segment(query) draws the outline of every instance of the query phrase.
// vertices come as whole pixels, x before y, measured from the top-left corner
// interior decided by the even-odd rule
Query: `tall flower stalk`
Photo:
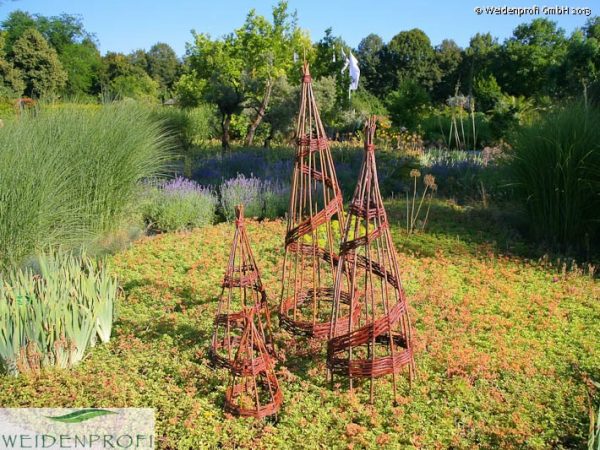
[[[407,191],[407,233],[409,234],[414,233],[417,227],[419,215],[427,198],[427,205],[424,219],[421,224],[421,231],[425,228],[428,219],[433,196],[437,190],[437,185],[435,182],[435,177],[430,174],[425,175],[423,180],[424,184],[424,188],[422,194],[418,196],[417,181],[421,176],[421,172],[414,168],[410,173],[411,178],[414,180],[412,197],[412,201],[410,205],[410,214],[409,211],[409,203],[408,199],[409,195]],[[418,197],[419,199],[417,204]]]

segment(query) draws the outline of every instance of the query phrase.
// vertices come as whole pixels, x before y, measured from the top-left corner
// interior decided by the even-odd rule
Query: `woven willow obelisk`
[[[296,130],[296,153],[291,188],[286,237],[280,308],[280,325],[291,333],[326,340],[330,331],[329,319],[331,314],[334,281],[336,276],[337,255],[343,221],[343,201],[330,151],[328,142],[315,99],[308,65],[305,61],[303,69],[301,98]],[[347,303],[341,307],[348,315],[349,297]],[[340,277],[346,278],[342,270]]]
[[[244,323],[245,319],[244,310],[250,307],[254,312],[253,316],[257,327],[265,337],[266,347],[272,353],[274,349],[272,341],[270,317],[266,293],[262,283],[259,271],[251,249],[245,226],[243,205],[238,205],[235,210],[236,217],[234,238],[231,247],[228,264],[222,284],[222,289],[217,312],[214,322],[214,328],[209,356],[214,366],[231,368],[233,362],[236,356],[241,336],[244,330]]]
[[[230,382],[225,395],[225,410],[235,415],[245,417],[263,418],[277,413],[283,401],[283,395],[274,371],[274,362],[265,345],[263,332],[256,327],[254,318],[255,310],[247,307],[242,313],[243,329],[235,359],[230,368],[231,375]]]
[[[345,224],[339,259],[338,274],[345,268],[350,278],[352,296],[350,300],[351,308],[360,303],[363,307],[358,317],[342,317],[340,310],[344,301],[341,282],[337,281],[335,287],[333,313],[331,319],[331,336],[327,348],[327,365],[332,374],[349,376],[351,389],[353,378],[366,378],[371,380],[371,403],[374,395],[374,378],[392,374],[394,395],[396,399],[396,375],[407,365],[411,380],[415,372],[411,339],[410,322],[405,295],[402,287],[397,259],[379,187],[373,142],[377,120],[373,117],[368,120],[365,129],[365,148],[363,164]],[[347,326],[345,332],[340,332],[340,322],[345,322]]]

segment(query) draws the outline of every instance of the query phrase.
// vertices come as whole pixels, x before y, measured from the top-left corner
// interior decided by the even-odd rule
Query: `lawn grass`
[[[125,292],[112,342],[92,349],[86,360],[73,370],[49,370],[38,376],[0,377],[0,405],[4,407],[155,407],[160,448],[452,448],[584,448],[589,427],[583,373],[600,380],[600,289],[593,277],[577,272],[561,272],[525,258],[528,247],[489,213],[470,210],[439,201],[432,210],[429,232],[409,236],[402,230],[404,203],[394,201],[387,204],[415,329],[418,378],[410,390],[406,377],[400,377],[400,405],[393,406],[389,381],[384,379],[376,385],[376,404],[368,407],[368,386],[362,386],[353,394],[347,394],[343,379],[332,388],[326,380],[323,347],[294,339],[280,330],[274,335],[286,359],[277,366],[286,399],[277,422],[227,418],[222,409],[228,373],[208,368],[207,351],[222,278],[234,225],[225,223],[191,232],[145,237],[111,259]],[[272,306],[277,305],[284,229],[283,221],[248,222],[248,230]]]

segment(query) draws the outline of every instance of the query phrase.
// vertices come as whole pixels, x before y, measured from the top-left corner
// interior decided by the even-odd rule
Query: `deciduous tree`
[[[404,80],[415,82],[427,89],[431,89],[435,83],[439,81],[440,77],[439,69],[436,63],[434,50],[428,37],[422,30],[416,28],[408,31],[403,31],[394,36],[385,48],[382,54],[383,66],[383,80],[387,91],[396,90]]]
[[[55,50],[54,50],[37,30],[31,28],[26,30],[23,34],[14,44],[13,49],[13,59],[15,67],[23,73],[23,77],[25,84],[25,94],[31,97],[35,97],[50,96],[56,94],[64,87],[67,80],[67,74],[64,70]]]
[[[383,92],[381,53],[385,45],[382,39],[379,35],[373,33],[362,39],[357,48],[357,57],[360,63],[362,86],[374,94],[381,96]]]
[[[147,62],[147,71],[150,76],[159,83],[161,90],[165,92],[170,92],[173,88],[175,82],[180,71],[181,64],[174,50],[168,44],[159,42],[153,45],[146,54]]]

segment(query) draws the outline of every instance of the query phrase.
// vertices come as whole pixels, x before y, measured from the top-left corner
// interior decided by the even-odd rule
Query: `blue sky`
[[[523,7],[564,5],[590,7],[593,15],[600,15],[600,1],[580,0],[576,1],[566,0],[545,3],[532,1],[492,0],[461,0],[457,1],[411,0],[289,0],[290,9],[297,10],[300,26],[309,31],[312,39],[317,40],[323,36],[325,29],[331,26],[335,35],[339,35],[355,48],[362,38],[372,32],[379,34],[386,41],[400,31],[417,27],[423,29],[435,45],[445,38],[452,38],[461,46],[467,46],[471,36],[478,32],[490,32],[502,40],[511,35],[513,28],[520,23],[527,22],[536,17],[550,17],[569,33],[586,22],[587,17],[570,15],[532,16],[476,15],[474,7],[499,6],[519,6]],[[140,48],[147,49],[158,41],[169,43],[180,56],[185,53],[185,43],[191,40],[190,30],[209,33],[213,36],[221,36],[240,26],[250,8],[255,8],[259,13],[270,17],[271,9],[276,0],[78,0],[0,0],[0,21],[12,11],[18,9],[49,16],[65,13],[81,15],[86,29],[98,36],[101,52],[112,51],[128,52]]]

